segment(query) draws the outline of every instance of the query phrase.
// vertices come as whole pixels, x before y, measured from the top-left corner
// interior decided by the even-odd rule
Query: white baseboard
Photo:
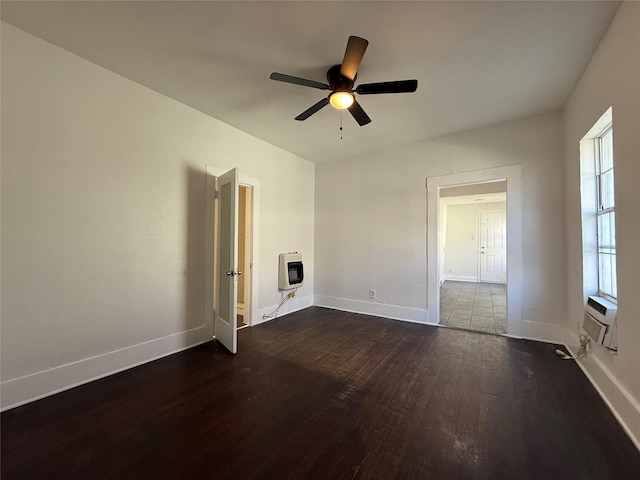
[[[363,301],[344,298],[319,295],[314,295],[314,305],[332,308],[345,311],[365,314],[418,323],[429,324],[429,319],[428,310],[422,309],[385,304],[368,301]]]
[[[468,282],[477,283],[478,279],[475,275],[474,277],[468,276],[466,276],[444,275],[444,280],[453,281]]]
[[[210,339],[206,327],[202,326],[193,329],[164,337],[56,367],[21,377],[5,381],[0,384],[0,410],[3,411],[110,375],[143,364],[206,342]]]
[[[520,338],[551,343],[560,344],[564,343],[566,329],[563,325],[527,320],[521,320],[518,325],[512,325],[511,322],[508,326],[508,336],[515,338]]]
[[[281,306],[277,313],[277,317],[271,316],[267,318],[264,318],[265,315],[271,315],[277,308],[278,304],[273,305],[259,309],[257,314],[252,315],[252,321],[251,325],[256,325],[273,319],[279,317],[310,307],[314,304],[314,295],[301,296],[297,295],[290,299]]]
[[[587,353],[587,355],[576,361],[578,365],[608,406],[636,447],[640,451],[640,403],[632,397],[611,373],[593,353]],[[570,353],[575,356],[577,353],[577,347],[571,346],[565,344],[565,346]],[[575,335],[566,338],[577,338],[578,334],[568,329],[567,330]]]

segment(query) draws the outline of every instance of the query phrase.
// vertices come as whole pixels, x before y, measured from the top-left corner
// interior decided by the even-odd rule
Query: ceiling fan
[[[407,93],[416,92],[418,80],[407,80],[362,84],[353,89],[359,67],[369,42],[362,38],[355,36],[349,36],[342,64],[331,67],[327,72],[327,80],[328,84],[289,75],[275,72],[270,75],[270,79],[283,82],[316,88],[322,90],[330,90],[328,97],[321,100],[297,116],[295,120],[301,121],[305,120],[328,104],[339,110],[348,109],[351,114],[360,126],[368,124],[372,121],[355,98],[354,93],[361,95],[396,93]]]

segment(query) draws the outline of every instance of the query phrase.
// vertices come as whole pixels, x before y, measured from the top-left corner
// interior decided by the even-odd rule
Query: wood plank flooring
[[[562,361],[554,354],[554,345],[458,330],[426,326],[313,307],[239,332],[239,353],[233,357],[214,341],[201,346],[3,413],[1,418],[1,479],[439,479],[640,479],[640,455],[574,361]]]

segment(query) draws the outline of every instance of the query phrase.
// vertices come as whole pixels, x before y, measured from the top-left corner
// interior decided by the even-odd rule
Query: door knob
[[[227,271],[226,274],[228,276],[237,276],[242,275],[242,272],[238,271],[230,270],[232,271]]]

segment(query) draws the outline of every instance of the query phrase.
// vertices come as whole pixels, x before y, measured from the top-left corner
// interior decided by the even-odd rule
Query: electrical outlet
[[[375,297],[375,290],[369,290],[369,297],[370,299],[374,299]]]

